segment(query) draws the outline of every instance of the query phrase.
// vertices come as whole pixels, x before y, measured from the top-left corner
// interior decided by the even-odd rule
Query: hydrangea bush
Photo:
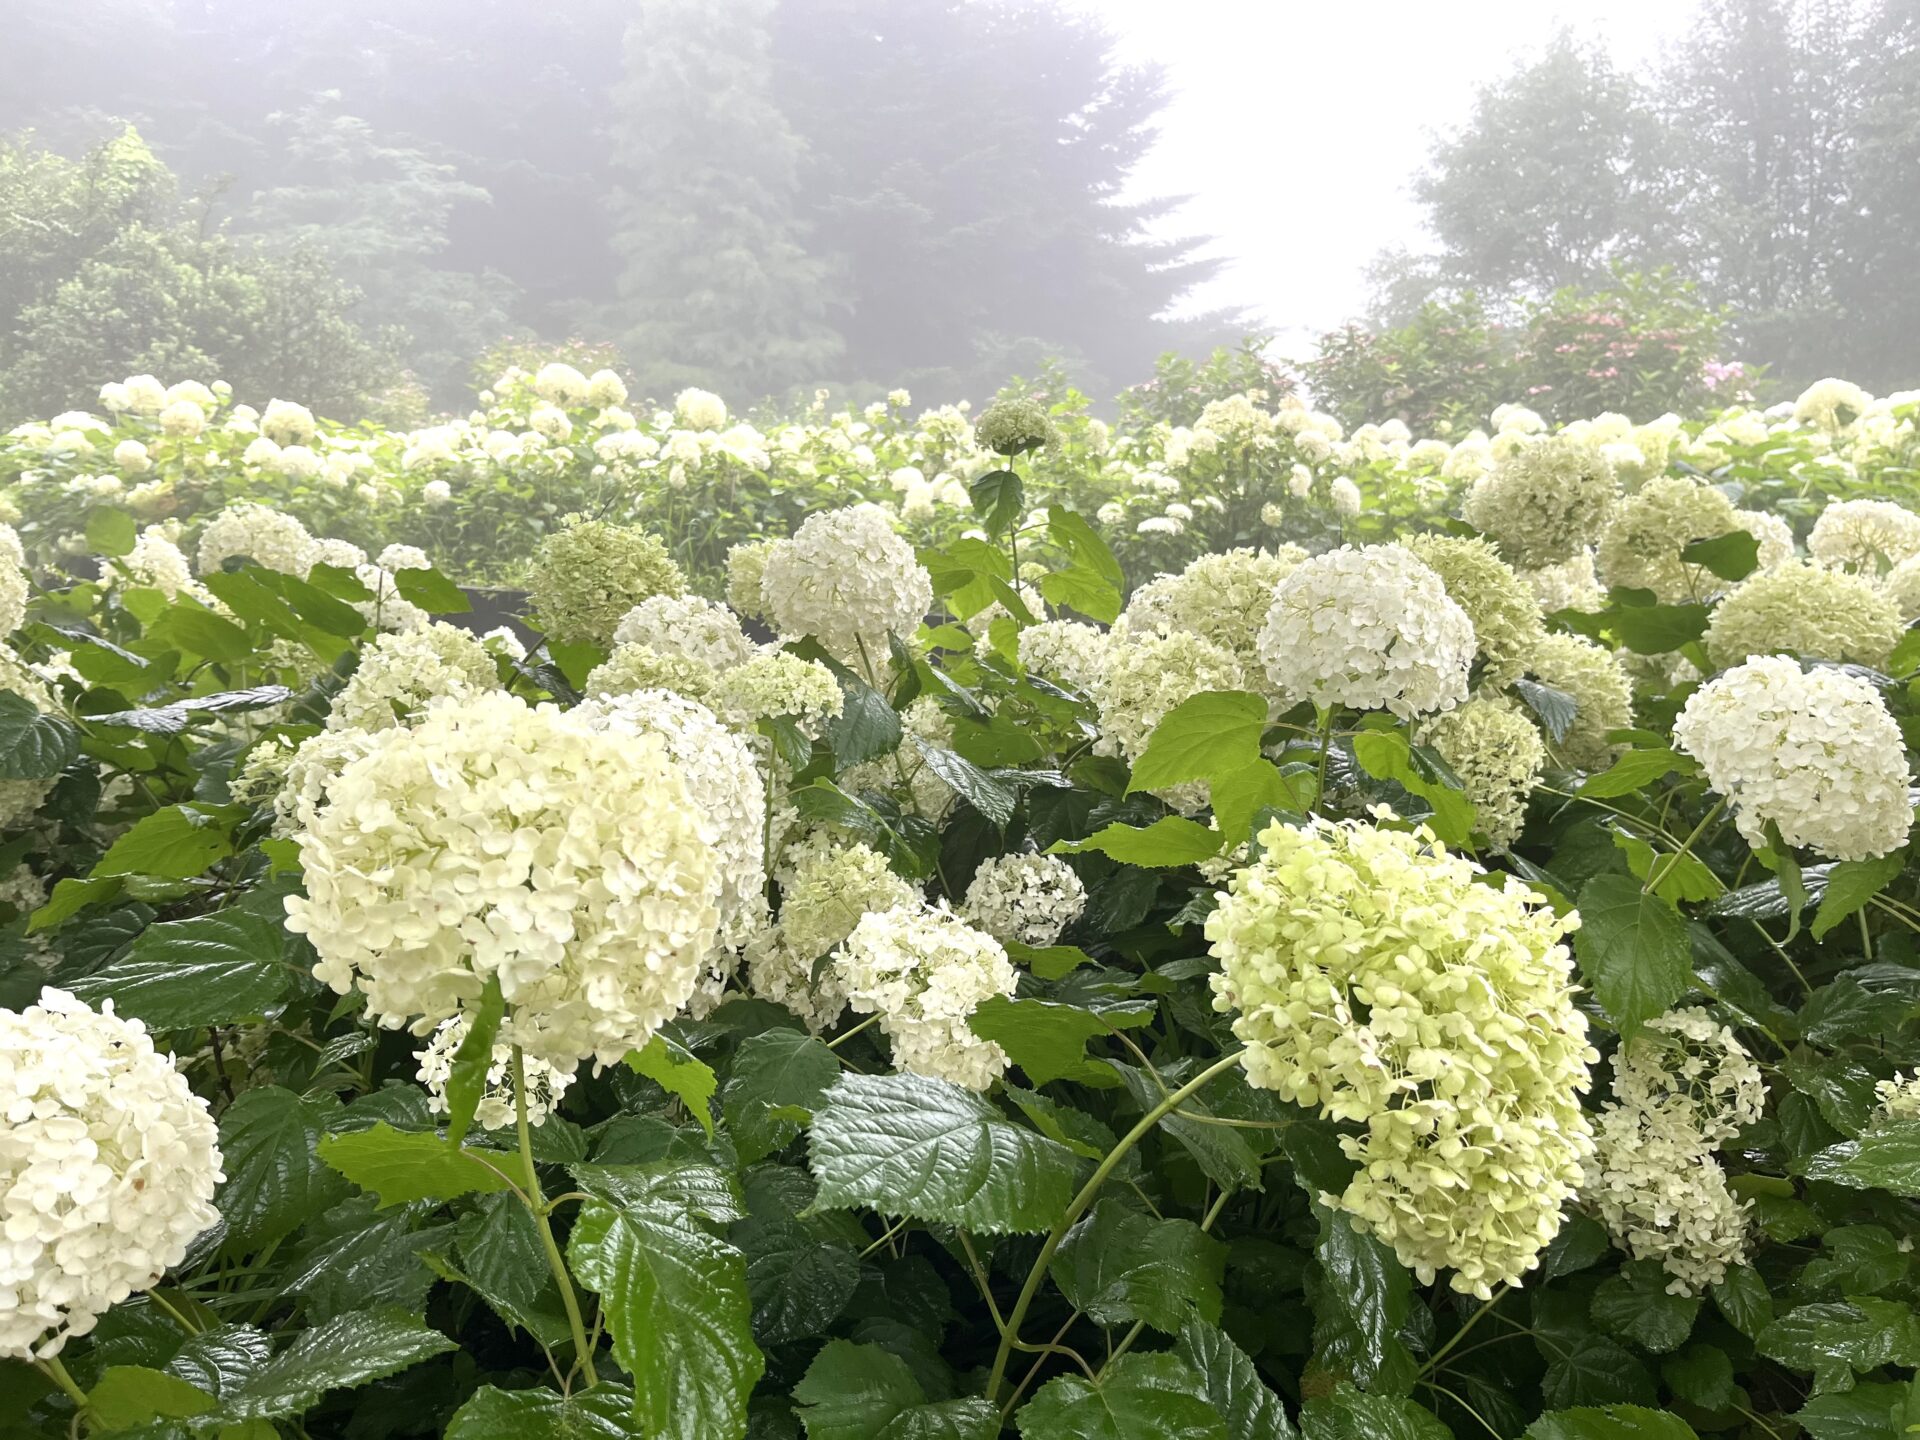
[[[1777,411],[1549,424],[1517,404],[1445,442],[1249,390],[1140,399],[1110,428],[1068,396],[913,412],[903,391],[864,411],[744,418],[706,391],[644,407],[615,376],[555,364],[504,379],[472,417],[401,435],[139,376],[1,445],[0,851],[0,1435],[184,1440],[663,1437],[673,1440],[1446,1440],[1450,1437],[1892,1440],[1920,1424],[1920,877],[1909,864],[1919,712],[1913,402],[1827,381]],[[462,590],[523,563],[520,601]]]

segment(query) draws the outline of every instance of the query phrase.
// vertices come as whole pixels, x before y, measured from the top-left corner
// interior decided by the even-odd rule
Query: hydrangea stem
[[[987,1401],[996,1404],[1011,1356],[1018,1342],[1021,1327],[1044,1280],[1052,1258],[1069,1231],[1091,1205],[1107,1179],[1131,1150],[1166,1116],[1224,1072],[1239,1064],[1241,1052],[1236,1051],[1224,1056],[1152,1107],[1103,1159],[1047,1237],[1006,1320],[986,1390]]]
[[[554,1235],[538,1177],[531,1145],[531,1131],[527,1111],[523,1051],[516,1044],[512,1051],[513,1081],[516,1123],[520,1152],[526,1174],[526,1196],[566,1312],[579,1364],[590,1389],[598,1384],[591,1344],[588,1340],[577,1294]]]
[[[89,1408],[88,1397],[57,1357],[47,1357],[34,1361],[35,1366],[45,1375],[83,1412]]]

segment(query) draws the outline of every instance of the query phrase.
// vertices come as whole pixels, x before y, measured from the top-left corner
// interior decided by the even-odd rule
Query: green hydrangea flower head
[[[635,605],[655,594],[680,595],[687,589],[684,575],[660,539],[640,529],[594,520],[578,520],[544,537],[534,551],[528,594],[547,636],[564,644],[591,644],[607,649],[621,620]]]
[[[1904,628],[1897,602],[1867,578],[1799,560],[1745,579],[1716,607],[1703,640],[1715,669],[1729,669],[1756,655],[1787,653],[1811,660],[1854,663],[1877,669],[1885,665]]]
[[[1538,602],[1530,586],[1502,559],[1492,544],[1481,538],[1423,534],[1400,542],[1439,576],[1449,596],[1464,610],[1474,626],[1482,684],[1499,689],[1524,673],[1546,632]]]
[[[1621,749],[1607,741],[1608,732],[1633,726],[1631,679],[1614,652],[1579,635],[1554,634],[1546,636],[1534,652],[1530,668],[1535,680],[1566,693],[1575,703],[1577,713],[1560,740],[1548,742],[1565,766],[1590,771],[1606,769]]]
[[[1682,559],[1686,545],[1745,528],[1731,500],[1720,490],[1687,475],[1655,478],[1619,504],[1598,548],[1598,573],[1609,587],[1651,590],[1660,601],[1668,604],[1704,600],[1727,589],[1727,583],[1705,567]]]
[[[1497,544],[1504,558],[1518,567],[1536,569],[1567,560],[1598,539],[1612,513],[1620,488],[1614,468],[1597,446],[1558,436],[1525,444],[1477,482],[1465,501],[1463,518]]]
[[[1010,457],[1058,442],[1059,432],[1045,405],[1037,400],[1025,396],[998,400],[988,407],[975,424],[975,439],[981,446]]]

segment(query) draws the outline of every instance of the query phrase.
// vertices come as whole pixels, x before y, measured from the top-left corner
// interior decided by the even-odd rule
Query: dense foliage
[[[1907,860],[1920,662],[1920,515],[1908,508],[1919,402],[1826,380],[1777,412],[1551,427],[1519,405],[1451,444],[1243,393],[1121,432],[1029,395],[907,420],[907,401],[754,429],[696,390],[659,417],[626,415],[614,375],[510,375],[477,421],[402,436],[136,377],[8,444],[19,537],[0,533],[0,1108],[0,1435],[503,1437],[1116,1440],[1493,1436],[1892,1440],[1920,1421],[1913,1243],[1920,1230],[1920,884]],[[466,561],[524,543],[536,551],[511,623],[494,629],[423,548]],[[1169,373],[1160,405],[1236,371],[1229,361]],[[937,442],[954,462],[895,484],[885,467]]]

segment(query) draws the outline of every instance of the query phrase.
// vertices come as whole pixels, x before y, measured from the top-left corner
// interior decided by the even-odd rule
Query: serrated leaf
[[[379,1195],[382,1208],[423,1200],[445,1200],[468,1194],[498,1192],[510,1187],[504,1168],[520,1164],[501,1155],[489,1163],[434,1131],[399,1131],[382,1121],[366,1130],[326,1136],[318,1142],[319,1159],[363,1190]]]
[[[753,1164],[778,1150],[799,1133],[802,1124],[793,1117],[797,1108],[802,1115],[816,1108],[842,1067],[826,1043],[799,1030],[773,1029],[748,1037],[738,1048],[722,1097],[722,1110],[742,1164]]]
[[[1759,547],[1757,538],[1748,530],[1736,529],[1711,538],[1691,541],[1682,548],[1680,558],[1684,564],[1703,566],[1719,578],[1732,582],[1743,580],[1757,567]]]
[[[1817,1391],[1851,1389],[1856,1372],[1864,1373],[1888,1364],[1912,1366],[1920,1362],[1920,1322],[1909,1305],[1867,1297],[1856,1297],[1853,1301],[1800,1305],[1769,1324],[1755,1342],[1760,1353],[1795,1369],[1814,1373]]]
[[[454,1054],[444,1092],[448,1115],[446,1141],[457,1148],[471,1128],[487,1087],[487,1077],[493,1065],[496,1040],[504,1017],[505,1005],[498,974],[489,975],[477,1007],[466,1012],[469,1026]],[[506,1079],[510,1089],[515,1086],[515,1078],[510,1068]]]
[[[1048,854],[1102,853],[1125,864],[1155,868],[1190,866],[1219,852],[1225,836],[1209,827],[1177,816],[1165,816],[1142,828],[1114,822],[1084,840],[1059,840],[1047,849]]]
[[[1226,1247],[1186,1219],[1152,1219],[1111,1198],[1103,1200],[1074,1226],[1053,1259],[1051,1274],[1070,1303],[1104,1326],[1141,1320],[1166,1334],[1177,1334],[1193,1315],[1211,1324],[1219,1322]]]
[[[392,573],[394,586],[402,599],[432,614],[456,614],[471,612],[472,606],[465,592],[434,568],[409,567]]]
[[[1399,731],[1369,730],[1353,736],[1354,755],[1361,768],[1374,778],[1393,782],[1428,803],[1432,811],[1428,821],[1436,836],[1446,844],[1458,847],[1469,845],[1474,825],[1475,809],[1460,790],[1427,772],[1432,766],[1424,762],[1418,763],[1405,734]]]
[[[218,1410],[208,1417],[210,1423],[229,1424],[251,1419],[272,1419],[303,1413],[329,1391],[357,1387],[393,1374],[434,1356],[458,1349],[458,1344],[440,1332],[398,1311],[378,1310],[338,1316],[297,1336],[293,1343],[232,1392],[222,1397]]]
[[[285,998],[296,971],[290,961],[291,939],[283,927],[252,911],[234,908],[187,919],[152,925],[141,931],[125,954],[92,974],[73,978],[67,988],[96,1008],[102,1000],[113,999],[118,1013],[140,1019],[155,1030],[229,1024],[271,1012]]]
[[[543,1387],[510,1391],[482,1385],[453,1415],[444,1433],[444,1440],[631,1440],[629,1421],[633,1401],[628,1387],[603,1380],[602,1385],[567,1396]]]
[[[1578,701],[1569,692],[1530,678],[1523,677],[1513,681],[1511,687],[1533,713],[1545,733],[1557,744],[1562,742],[1578,714]]]
[[[144,628],[147,641],[207,660],[226,663],[245,661],[251,657],[254,647],[246,631],[236,624],[197,605],[180,600]]]
[[[1291,1440],[1295,1433],[1282,1403],[1262,1379],[1254,1362],[1219,1328],[1191,1316],[1183,1326],[1174,1352],[1199,1375],[1207,1398],[1224,1423],[1228,1440]]]
[[[1725,1351],[1714,1345],[1694,1344],[1663,1361],[1661,1373],[1669,1388],[1682,1399],[1707,1411],[1720,1411],[1735,1399],[1735,1377],[1732,1363]]]
[[[102,506],[91,509],[86,516],[84,534],[88,549],[93,555],[112,558],[128,555],[134,548],[137,540],[137,524],[131,511],[117,506]]]
[[[711,1140],[714,1132],[711,1102],[717,1088],[717,1080],[712,1069],[675,1041],[662,1034],[656,1034],[643,1049],[628,1054],[627,1063],[635,1072],[652,1080],[669,1093],[680,1098]]]
[[[1657,1354],[1675,1350],[1688,1338],[1702,1301],[1697,1296],[1668,1294],[1668,1275],[1656,1260],[1629,1261],[1618,1274],[1605,1279],[1595,1291],[1591,1304],[1592,1318],[1604,1328]]]
[[[1343,1382],[1331,1395],[1309,1400],[1301,1412],[1301,1432],[1305,1440],[1452,1440],[1451,1432],[1437,1417],[1411,1400],[1383,1394],[1363,1393]]]
[[[747,1401],[766,1364],[753,1339],[745,1260],[738,1250],[702,1228],[700,1217],[712,1208],[699,1201],[689,1204],[673,1171],[661,1169],[643,1183],[600,1192],[582,1206],[567,1245],[572,1273],[600,1295],[616,1358],[635,1381],[632,1421],[642,1434],[662,1440],[741,1440],[747,1429]],[[686,1184],[700,1190],[707,1181],[690,1174]]]
[[[111,725],[159,734],[183,733],[195,713],[219,714],[243,712],[267,708],[284,703],[293,697],[294,692],[285,685],[271,684],[180,699],[163,706],[89,715],[89,725]]]
[[[1757,1336],[1773,1319],[1772,1297],[1763,1278],[1750,1265],[1729,1266],[1725,1278],[1710,1287],[1715,1304],[1723,1316],[1741,1332],[1751,1338]]]
[[[977,1036],[998,1043],[1037,1087],[1065,1078],[1098,1086],[1113,1084],[1112,1072],[1087,1060],[1085,1045],[1090,1038],[1151,1023],[1157,1007],[1149,1000],[1098,1010],[1051,1000],[992,996],[978,1007],[967,1022]]]
[[[814,1116],[809,1162],[820,1187],[816,1203],[823,1208],[870,1208],[882,1213],[958,1225],[980,1233],[1038,1233],[1050,1229],[1064,1213],[1083,1176],[1085,1163],[1069,1149],[1012,1121],[978,1095],[942,1081],[909,1074],[881,1076],[843,1075],[833,1084]]]
[[[455,1243],[461,1267],[458,1278],[481,1295],[504,1321],[523,1330],[551,1349],[563,1344],[569,1335],[569,1324],[535,1221],[519,1198],[503,1193],[481,1201],[457,1223]]]
[[[1920,1198],[1920,1120],[1883,1118],[1856,1139],[1833,1145],[1812,1156],[1805,1168],[1806,1178],[1861,1189],[1884,1189],[1898,1195]]]
[[[1908,1394],[1909,1386],[1864,1382],[1848,1392],[1815,1395],[1792,1417],[1812,1440],[1907,1440],[1911,1433],[1905,1424],[1897,1424],[1894,1417]]]
[[[1525,1432],[1523,1440],[1698,1440],[1696,1432],[1683,1420],[1673,1414],[1631,1405],[1611,1405],[1563,1410],[1539,1417]]]
[[[1179,1111],[1162,1117],[1158,1128],[1182,1147],[1212,1182],[1226,1190],[1262,1188],[1261,1164],[1243,1130],[1206,1123],[1212,1112],[1197,1095],[1184,1102]],[[1157,1105],[1164,1095],[1159,1080],[1140,1067],[1109,1060],[1108,1065],[1121,1077],[1135,1104],[1143,1113]]]
[[[1014,1417],[1022,1440],[1227,1440],[1225,1425],[1208,1400],[1200,1377],[1181,1358],[1166,1352],[1146,1354],[1129,1352],[1105,1367],[1096,1383],[1077,1373],[1055,1376]]]
[[[843,667],[836,667],[836,674],[843,696],[842,711],[827,727],[827,738],[833,752],[836,768],[840,771],[890,753],[899,747],[902,736],[901,717],[878,691]]]
[[[1905,867],[1906,855],[1904,850],[1874,859],[1837,862],[1828,873],[1827,885],[1811,928],[1813,939],[1820,941],[1837,926],[1865,906],[1873,897],[1899,877]]]
[[[953,751],[916,736],[914,741],[929,769],[998,828],[1004,830],[1012,820],[1019,793],[1015,785],[998,772],[986,770]]]
[[[924,1389],[906,1361],[880,1345],[835,1340],[823,1347],[793,1391],[808,1440],[957,1440],[994,1440],[1001,1429],[997,1409],[978,1397],[928,1406]]]
[[[345,1197],[348,1187],[342,1178],[319,1159],[317,1149],[326,1122],[339,1108],[330,1101],[308,1100],[281,1087],[265,1086],[244,1091],[219,1117],[223,1169],[227,1177],[214,1199],[227,1227],[227,1246],[243,1252],[291,1233],[313,1215]]]
[[[0,691],[0,779],[21,780],[52,779],[60,775],[80,752],[81,734],[71,722],[59,714],[43,714],[28,698],[13,691]]]
[[[1608,769],[1587,779],[1577,792],[1584,798],[1613,798],[1633,793],[1677,770],[1685,771],[1692,768],[1692,762],[1669,748],[1628,749]]]
[[[157,1418],[180,1418],[198,1415],[215,1408],[216,1399],[187,1381],[162,1371],[141,1366],[115,1365],[106,1367],[88,1394],[88,1415],[95,1428],[108,1431],[129,1429]]]
[[[1411,1309],[1411,1275],[1381,1241],[1355,1231],[1347,1215],[1313,1202],[1321,1230],[1314,1254],[1326,1275],[1330,1295],[1358,1335],[1363,1348],[1354,1379],[1370,1385],[1388,1358],[1389,1350]]]
[[[1128,793],[1165,789],[1189,781],[1211,781],[1247,767],[1261,758],[1260,741],[1267,722],[1267,702],[1262,696],[1242,691],[1220,691],[1195,694],[1171,708],[1152,731],[1144,751],[1133,763]]]
[[[93,869],[92,878],[133,874],[169,879],[184,879],[199,876],[210,864],[231,854],[233,848],[223,823],[203,807],[174,804],[143,817],[117,839]]]
[[[1604,873],[1589,880],[1579,893],[1578,906],[1582,924],[1573,937],[1582,976],[1621,1031],[1630,1032],[1666,1011],[1687,991],[1691,982],[1690,950],[1686,922],[1669,900],[1643,891],[1640,884],[1628,876]]]
[[[166,1371],[217,1397],[230,1393],[265,1366],[272,1354],[272,1342],[262,1331],[240,1325],[220,1325],[187,1337],[165,1367]]]
[[[974,479],[969,486],[972,508],[989,534],[998,534],[1020,517],[1024,507],[1024,486],[1018,474],[1010,469],[1003,468],[985,472]]]

